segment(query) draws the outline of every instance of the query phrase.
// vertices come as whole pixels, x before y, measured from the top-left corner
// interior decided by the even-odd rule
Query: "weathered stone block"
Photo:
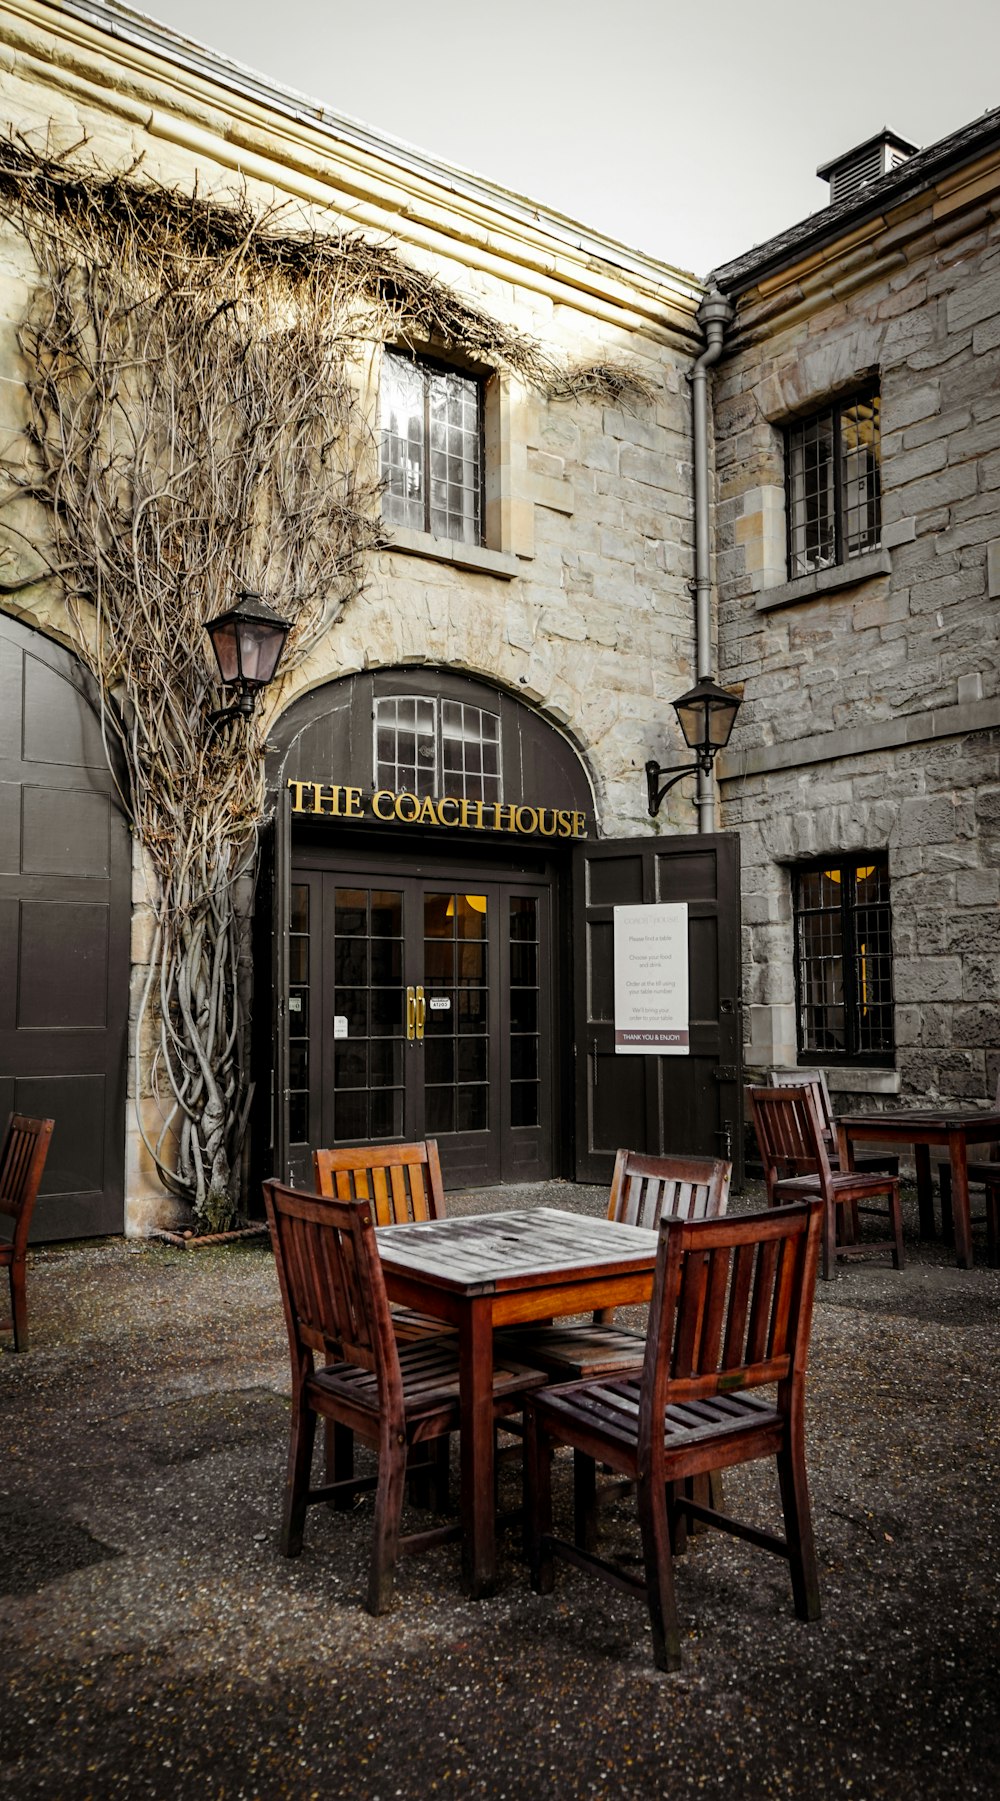
[[[901,1002],[954,1001],[980,997],[969,995],[963,988],[963,960],[953,956],[900,957],[894,962],[893,976],[896,999]]]

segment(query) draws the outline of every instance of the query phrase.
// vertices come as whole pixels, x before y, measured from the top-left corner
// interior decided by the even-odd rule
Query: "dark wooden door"
[[[0,1130],[10,1110],[55,1119],[55,1129],[31,1232],[36,1241],[98,1235],[123,1229],[126,1050],[130,919],[130,842],[83,671],[66,651],[12,620],[0,616]]]
[[[376,871],[293,869],[291,884],[288,1009],[290,1163],[295,1180],[308,1180],[311,1147],[437,1137],[446,1181],[452,1187],[544,1179],[552,1173],[551,911],[548,885],[524,879],[484,879],[476,870],[407,876],[398,864]]]
[[[742,1187],[742,1077],[741,1072],[739,840],[732,834],[710,834],[659,839],[607,840],[574,848],[573,899],[576,1131],[576,1180],[610,1180],[615,1152],[622,1146],[649,1153],[671,1152],[732,1158],[735,1184]],[[689,931],[690,1047],[687,1056],[617,1055],[614,1040],[614,906],[686,901]]]

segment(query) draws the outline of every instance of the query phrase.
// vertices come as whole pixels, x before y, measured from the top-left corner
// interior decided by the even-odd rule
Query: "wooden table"
[[[915,1110],[837,1116],[843,1167],[853,1168],[853,1143],[860,1141],[913,1145],[916,1169],[920,1238],[934,1237],[933,1189],[931,1176],[930,1147],[939,1145],[948,1149],[952,1175],[952,1196],[956,1261],[961,1268],[972,1267],[972,1258],[968,1178],[968,1145],[1000,1140],[1000,1111]]]
[[[659,1234],[651,1231],[547,1208],[534,1210],[461,1217],[380,1228],[378,1238],[389,1298],[457,1326],[460,1339],[460,1447],[463,1587],[475,1597],[492,1592],[496,1575],[494,1475],[494,1427],[492,1401],[493,1333],[496,1326],[581,1313],[650,1299]]]

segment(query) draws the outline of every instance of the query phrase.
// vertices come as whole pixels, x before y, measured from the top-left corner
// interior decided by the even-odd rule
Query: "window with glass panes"
[[[890,905],[888,861],[884,854],[862,853],[849,859],[827,860],[793,870],[798,1047],[804,1061],[819,1054],[832,1059],[886,1063],[894,1050]]]
[[[482,388],[479,379],[422,359],[387,350],[384,356],[381,389],[381,471],[384,484],[382,511],[386,521],[443,539],[473,544],[482,543]]]
[[[460,702],[415,696],[391,696],[375,700],[375,766],[377,787],[413,793],[420,797],[438,795],[494,802],[501,801],[500,715]]]
[[[786,429],[786,457],[789,578],[844,564],[881,546],[880,481],[880,403],[877,391],[868,391],[791,426]]]

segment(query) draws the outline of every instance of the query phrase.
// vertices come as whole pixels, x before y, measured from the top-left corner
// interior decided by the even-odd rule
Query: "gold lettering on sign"
[[[564,838],[578,838],[587,836],[587,815],[577,811],[445,796],[421,797],[411,791],[376,790],[366,797],[360,787],[296,778],[287,780],[293,814],[336,819],[363,819],[367,814],[380,821],[482,831]]]

